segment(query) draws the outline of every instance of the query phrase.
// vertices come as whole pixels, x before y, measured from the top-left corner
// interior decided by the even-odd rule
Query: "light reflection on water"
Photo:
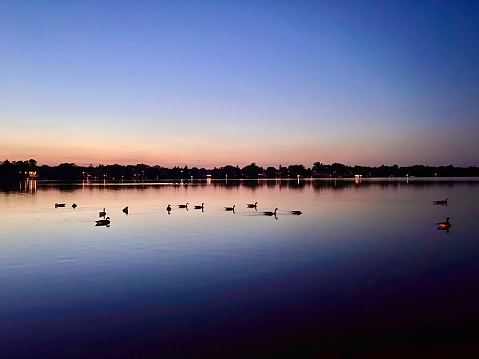
[[[76,185],[36,184],[34,191],[27,187],[0,192],[0,283],[0,354],[26,356],[42,354],[46,356],[156,354],[176,357],[261,355],[287,351],[316,354],[329,349],[346,355],[383,346],[394,348],[398,345],[434,347],[446,339],[458,349],[473,342],[472,335],[478,328],[478,250],[476,226],[479,213],[477,205],[479,182],[406,181],[327,181],[240,181],[178,184],[108,185]],[[95,221],[103,207],[111,219],[111,227],[95,227]],[[452,227],[449,233],[436,230],[436,224],[447,216],[451,217]],[[434,206],[431,201],[449,198],[449,206]],[[262,211],[271,211],[279,208],[277,218],[264,216]],[[258,202],[258,209],[246,208],[246,203]],[[192,208],[202,202],[206,204],[203,211]],[[235,212],[225,211],[224,207],[236,205]],[[292,215],[290,210],[302,210],[302,216]],[[54,203],[66,203],[65,208],[55,208]],[[169,215],[165,208],[169,203],[173,207]],[[129,206],[129,215],[121,212],[125,206]],[[188,210],[176,205],[190,203]]]

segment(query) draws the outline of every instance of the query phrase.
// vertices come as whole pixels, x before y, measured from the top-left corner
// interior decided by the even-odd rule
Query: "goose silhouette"
[[[72,205],[72,209],[73,207],[75,209],[77,206],[76,202],[75,204],[74,202]]]
[[[255,204],[247,204],[247,207],[250,208],[256,208],[258,203],[258,202],[253,203]]]
[[[128,214],[129,210],[127,205],[125,208],[123,208],[122,212],[126,214]]]
[[[100,211],[99,214],[100,217],[105,217],[106,215],[106,211],[104,207],[103,211]]]
[[[195,209],[203,209],[204,207],[204,203],[202,203],[201,206],[197,205],[194,206]]]
[[[290,212],[294,215],[301,215],[302,213],[302,212],[298,210],[294,210]]]
[[[446,205],[448,204],[448,200],[447,198],[444,200],[439,200],[433,201],[433,204],[436,205]]]
[[[107,218],[95,221],[96,222],[96,226],[108,226],[110,223],[110,217],[105,217]]]
[[[65,207],[65,203],[55,203],[55,208],[60,207]]]
[[[439,222],[437,225],[439,226],[436,228],[441,229],[446,229],[446,230],[450,228],[452,226],[449,221],[450,217],[447,217],[445,222]]]
[[[274,212],[268,211],[263,212],[264,215],[269,216],[275,216],[276,218],[276,213],[278,209],[279,208],[275,208]]]
[[[235,205],[231,206],[233,207],[225,207],[225,210],[228,211],[233,211],[234,212]]]
[[[187,204],[179,204],[178,207],[181,208],[187,208],[189,203],[185,203]]]
[[[169,203],[168,206],[167,205],[166,209],[169,213],[171,211],[171,207]]]

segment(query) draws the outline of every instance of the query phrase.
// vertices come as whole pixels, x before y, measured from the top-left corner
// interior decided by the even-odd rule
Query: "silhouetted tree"
[[[264,170],[260,167],[256,165],[257,164],[253,162],[253,163],[247,166],[246,166],[242,169],[243,173],[243,175],[245,178],[254,179],[258,178],[260,173]]]

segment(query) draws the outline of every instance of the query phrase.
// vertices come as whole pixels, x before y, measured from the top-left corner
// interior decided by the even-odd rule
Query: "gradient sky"
[[[212,167],[230,164],[242,167],[255,161],[260,167],[299,164],[311,167],[314,162],[377,166],[382,164],[406,166],[415,164],[467,166],[479,164],[479,1],[296,1],[19,1],[1,0],[0,8],[0,160],[26,160],[33,157],[40,164],[57,165],[65,161],[81,165],[146,163],[151,165]]]

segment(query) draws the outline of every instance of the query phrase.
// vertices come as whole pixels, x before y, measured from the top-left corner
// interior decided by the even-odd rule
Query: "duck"
[[[447,217],[445,222],[440,222],[436,225],[438,225],[438,229],[448,229],[452,226],[450,222],[449,221],[450,217]]]
[[[74,202],[72,205],[72,209],[73,207],[75,209],[77,206],[76,202],[75,204]]]
[[[204,203],[202,203],[201,206],[197,205],[194,206],[195,209],[203,209],[204,207]]]
[[[100,217],[105,217],[106,215],[106,211],[104,207],[103,211],[100,211],[99,214]]]
[[[181,208],[187,208],[189,203],[185,203],[187,204],[179,204],[178,207]]]
[[[301,211],[297,210],[293,210],[290,212],[294,215],[300,215],[303,213]]]
[[[235,205],[231,206],[233,207],[225,207],[225,210],[228,211],[233,211],[234,212]]]
[[[277,213],[278,208],[275,208],[274,212],[268,211],[263,212],[264,215],[269,216],[274,216],[272,215],[276,216],[276,211]]]
[[[55,203],[55,208],[60,207],[65,207],[65,203]]]
[[[250,208],[257,208],[257,206],[258,202],[253,203],[255,204],[247,204],[247,207]]]
[[[107,217],[104,219],[94,221],[96,222],[96,226],[108,226],[110,223],[110,217]]]
[[[448,200],[447,198],[444,200],[439,200],[433,201],[433,204],[436,205],[446,205],[448,204]]]
[[[169,203],[168,206],[167,205],[166,209],[169,213],[171,210],[171,206]]]
[[[125,208],[123,208],[122,212],[126,214],[128,214],[129,210],[127,205]]]

